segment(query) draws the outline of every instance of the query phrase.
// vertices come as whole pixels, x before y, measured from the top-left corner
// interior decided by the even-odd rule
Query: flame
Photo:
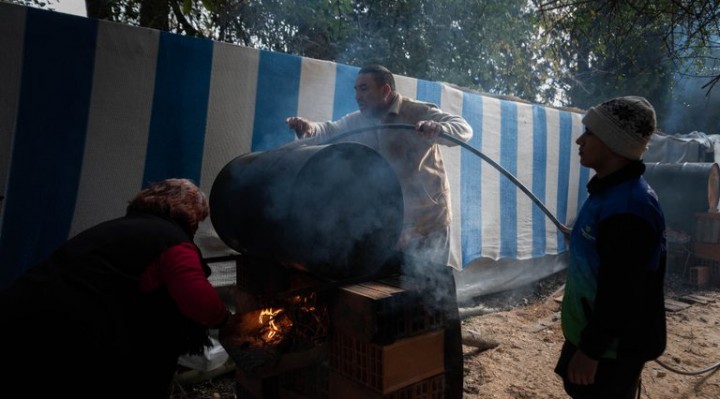
[[[241,329],[236,341],[255,347],[262,347],[270,345],[275,345],[282,342],[294,332],[303,339],[309,339],[320,336],[327,323],[321,316],[318,311],[320,307],[316,306],[316,293],[308,295],[287,298],[283,307],[265,307],[244,314],[240,325],[246,327]]]
[[[262,326],[267,326],[267,330],[265,334],[265,339],[270,340],[278,334],[281,330],[276,321],[277,316],[283,312],[282,308],[275,309],[273,308],[266,308],[261,311],[258,317],[258,323]]]

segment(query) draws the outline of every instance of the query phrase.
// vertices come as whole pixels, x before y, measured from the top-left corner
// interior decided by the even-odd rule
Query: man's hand
[[[574,354],[568,366],[567,374],[571,383],[578,385],[589,385],[593,384],[598,365],[598,361],[591,358],[578,349]]]
[[[437,122],[428,120],[423,120],[425,121],[420,121],[416,123],[416,132],[423,137],[431,139],[436,139],[442,131],[441,125]]]
[[[565,242],[565,243],[569,245],[570,237],[570,236],[572,232],[572,228],[561,224],[561,227],[558,229],[562,232]]]
[[[307,120],[301,117],[288,117],[285,122],[288,124],[289,128],[295,131],[296,135],[300,139],[309,137],[313,135],[313,130],[311,123]]]

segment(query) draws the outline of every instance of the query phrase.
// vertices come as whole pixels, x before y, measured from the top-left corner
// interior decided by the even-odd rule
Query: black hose
[[[697,375],[701,374],[720,368],[720,361],[710,366],[703,369],[692,371],[688,371],[684,370],[676,369],[656,359],[654,361],[664,368],[675,373],[685,375]]]
[[[542,211],[560,231],[566,234],[570,232],[570,228],[561,223],[534,194],[511,173],[496,162],[469,144],[447,134],[441,132],[438,137],[459,145],[473,153],[488,163],[494,168],[509,179],[529,197]],[[415,125],[409,124],[385,124],[360,128],[351,130],[332,137],[325,142],[329,143],[337,141],[347,136],[367,131],[381,129],[395,129],[416,130]]]
[[[493,160],[472,146],[456,138],[441,132],[440,137],[457,144],[465,148],[483,159],[509,179],[529,197],[557,227],[562,233],[569,233],[570,229],[559,221],[535,195],[513,175]]]

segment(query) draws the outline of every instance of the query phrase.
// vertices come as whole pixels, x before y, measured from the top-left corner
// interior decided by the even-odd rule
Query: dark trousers
[[[566,340],[563,347],[555,369],[556,373],[562,377],[565,391],[572,399],[636,399],[639,386],[639,381],[645,361],[634,359],[600,359],[594,383],[590,385],[577,385],[570,382],[567,376],[567,369],[570,361],[577,348]]]

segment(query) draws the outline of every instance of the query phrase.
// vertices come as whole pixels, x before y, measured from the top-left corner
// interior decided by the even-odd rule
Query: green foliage
[[[486,1],[470,0],[415,0],[393,1],[361,0],[160,0],[170,3],[167,31],[208,38],[267,50],[283,52],[359,66],[369,62],[380,62],[397,73],[424,79],[443,81],[478,90],[541,101],[551,100],[557,94],[546,82],[553,76],[546,72],[551,61],[541,55],[534,41],[536,20],[526,6],[527,0]],[[140,26],[144,0],[85,0],[89,3],[110,4],[106,19]]]
[[[358,27],[345,43],[346,52],[338,54],[337,61],[357,65],[372,61],[383,63],[397,73],[433,80],[445,81],[466,87],[494,93],[510,95],[536,100],[544,77],[532,40],[534,29],[531,16],[523,9],[525,0],[509,0],[501,2],[457,1],[419,1],[402,2],[357,2],[355,18]]]
[[[613,97],[631,94],[646,96],[655,106],[661,129],[671,132],[685,133],[696,130],[712,134],[720,134],[720,115],[709,113],[711,103],[720,108],[720,98],[716,92],[714,98],[709,97],[708,85],[704,91],[698,81],[720,75],[720,65],[713,53],[717,48],[720,31],[720,2],[704,0],[592,0],[588,1],[568,0],[535,0],[535,4],[541,16],[540,27],[545,32],[544,39],[557,61],[553,83],[562,92],[566,93],[565,103],[584,108]],[[685,103],[682,112],[677,111]]]

